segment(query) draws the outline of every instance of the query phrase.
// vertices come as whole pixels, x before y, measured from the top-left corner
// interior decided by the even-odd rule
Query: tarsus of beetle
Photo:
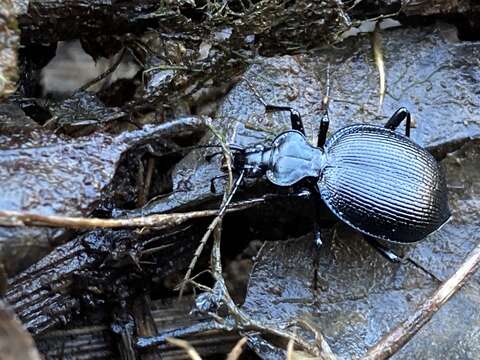
[[[382,41],[380,31],[380,23],[376,22],[375,28],[372,34],[372,44],[373,52],[375,63],[378,69],[379,75],[379,113],[381,113],[384,98],[386,89],[386,81],[384,61],[382,47]]]

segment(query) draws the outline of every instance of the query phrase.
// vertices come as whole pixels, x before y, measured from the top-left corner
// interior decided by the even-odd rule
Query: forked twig
[[[312,344],[295,334],[286,330],[268,326],[252,319],[243,311],[237,307],[230,294],[225,283],[222,273],[221,254],[220,247],[221,239],[219,228],[217,230],[213,235],[214,241],[211,256],[211,262],[212,274],[216,283],[216,287],[221,291],[222,302],[227,308],[229,313],[235,320],[236,327],[240,330],[247,331],[254,331],[269,334],[289,340],[291,339],[302,348],[314,355],[319,356],[322,354],[321,353],[316,345]]]
[[[336,357],[324,337],[316,327],[308,321],[304,319],[297,319],[296,324],[310,331],[314,334],[316,343],[320,349],[321,353],[321,358],[325,360],[336,360]]]
[[[231,201],[236,190],[243,179],[243,171],[237,180],[235,185],[233,185],[233,171],[232,160],[230,150],[220,134],[212,126],[208,126],[214,135],[216,137],[220,140],[220,144],[225,157],[228,175],[228,182],[224,196],[224,200],[221,205],[220,210],[205,232],[193,256],[183,280],[180,285],[179,298],[183,296],[184,289],[190,278],[192,272],[212,232],[221,222],[229,204]],[[228,196],[225,195],[230,192]]]
[[[208,239],[212,233],[221,222],[227,210],[227,208],[233,197],[239,185],[243,179],[244,172],[242,171],[239,176],[225,201],[223,202],[220,210],[217,215],[208,227],[200,242],[199,246],[197,247],[196,251],[185,276],[180,287],[179,297],[182,298],[184,290],[186,284],[190,278],[191,273]]]
[[[433,295],[417,308],[417,310],[406,320],[397,326],[381,339],[377,344],[370,348],[362,360],[374,360],[387,359],[398,351],[415,335],[450,298],[453,295],[462,287],[471,275],[475,273],[480,264],[480,244],[478,244],[469,254],[457,271],[436,290]]]

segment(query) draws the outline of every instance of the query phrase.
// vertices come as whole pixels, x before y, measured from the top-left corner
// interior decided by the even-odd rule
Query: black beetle
[[[384,126],[360,124],[339,129],[327,141],[328,121],[328,94],[324,101],[324,110],[320,125],[317,147],[309,144],[306,138],[300,114],[288,106],[265,105],[266,111],[289,111],[293,130],[286,131],[278,135],[270,145],[245,148],[234,148],[235,154],[233,158],[234,169],[243,177],[255,177],[264,176],[275,185],[288,188],[301,182],[307,185],[317,211],[322,200],[341,221],[364,234],[366,239],[391,261],[398,261],[399,257],[375,239],[399,243],[411,243],[421,240],[444,224],[450,217],[445,179],[439,165],[432,155],[409,138],[411,122],[410,113],[404,107],[397,110]],[[405,119],[406,125],[405,136],[394,131]],[[319,228],[315,223],[316,243],[321,244]]]

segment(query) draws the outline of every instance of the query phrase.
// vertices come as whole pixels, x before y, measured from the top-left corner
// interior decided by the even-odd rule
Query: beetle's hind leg
[[[313,260],[313,272],[312,287],[314,291],[319,290],[319,276],[318,278],[320,255],[320,251],[324,242],[322,239],[321,229],[325,227],[320,223],[320,219],[319,219],[321,210],[320,205],[322,200],[318,186],[316,183],[310,183],[309,189],[311,202],[314,209],[313,214],[313,232],[315,248],[315,252]]]
[[[366,235],[364,235],[364,237],[368,244],[370,245],[376,250],[385,258],[391,262],[394,263],[399,263],[403,262],[403,258],[395,253],[394,251],[383,245],[376,239],[370,236]]]
[[[406,108],[402,107],[397,110],[391,117],[387,122],[384,127],[389,129],[394,130],[400,125],[403,120],[406,120],[405,131],[405,136],[410,137],[411,121],[411,117],[410,113]]]

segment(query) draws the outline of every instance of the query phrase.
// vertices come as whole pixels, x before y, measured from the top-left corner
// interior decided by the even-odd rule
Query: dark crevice
[[[464,41],[480,41],[480,23],[478,19],[480,15],[480,12],[474,13],[468,13],[468,17],[466,14],[455,14],[445,17],[444,20],[456,26],[458,30],[458,36],[459,40]]]
[[[24,113],[38,124],[43,126],[50,118],[51,120],[52,115],[48,108],[39,104],[34,100],[30,100],[26,101],[21,101],[20,106]]]
[[[204,21],[206,17],[205,12],[201,10],[203,8],[204,4],[203,5],[201,1],[196,3],[197,7],[187,6],[183,7],[180,9],[180,13],[187,18],[196,23],[200,23]]]
[[[458,30],[457,36],[460,41],[480,41],[480,24],[477,20],[480,15],[480,12],[473,12],[466,14],[458,14],[427,16],[411,16],[399,15],[398,20],[404,25],[414,27],[421,27],[431,25],[441,21],[454,25]]]
[[[443,160],[447,155],[456,151],[463,147],[466,144],[477,139],[478,138],[466,137],[461,138],[457,139],[451,141],[442,143],[437,145],[429,146],[428,145],[427,150],[434,156],[437,161]]]

